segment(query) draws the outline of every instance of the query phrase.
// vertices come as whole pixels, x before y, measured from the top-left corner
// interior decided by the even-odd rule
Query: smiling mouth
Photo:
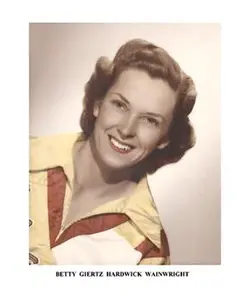
[[[109,135],[109,139],[111,147],[116,151],[120,153],[124,153],[123,154],[131,152],[134,148],[134,147],[125,143],[123,143],[120,141],[119,141],[113,137]]]

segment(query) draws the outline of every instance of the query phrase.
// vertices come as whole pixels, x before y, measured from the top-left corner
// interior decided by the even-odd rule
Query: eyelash
[[[124,109],[123,110],[127,108],[125,104],[122,102],[118,100],[112,100],[112,104],[118,108],[120,109]]]
[[[125,110],[127,109],[126,105],[122,102],[118,100],[113,100],[111,101],[113,105],[119,109]],[[146,122],[150,124],[148,125],[152,125],[156,127],[159,127],[160,123],[156,120],[152,118],[148,117],[144,117],[143,119],[148,121]]]
[[[151,124],[155,126],[155,127],[159,127],[159,125],[160,125],[158,121],[152,118],[147,117],[143,118],[148,121],[147,122],[151,125]]]

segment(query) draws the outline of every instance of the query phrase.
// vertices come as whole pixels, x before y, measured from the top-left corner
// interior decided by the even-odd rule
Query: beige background
[[[221,223],[220,206],[220,26],[216,24],[30,24],[30,135],[42,135],[80,131],[79,118],[82,107],[82,101],[84,85],[91,74],[98,56],[106,55],[112,59],[119,46],[131,38],[144,38],[165,48],[179,63],[186,73],[190,74],[196,83],[198,94],[197,102],[191,118],[196,130],[197,138],[197,144],[179,163],[162,168],[149,178],[150,186],[170,242],[172,264],[220,264]]]

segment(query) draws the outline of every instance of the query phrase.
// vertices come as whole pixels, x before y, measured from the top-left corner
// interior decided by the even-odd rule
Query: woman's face
[[[161,149],[166,146],[168,142],[166,138],[171,121],[176,101],[176,92],[172,90],[168,83],[161,79],[151,78],[145,71],[133,69],[129,69],[122,72],[118,79],[108,92],[103,100],[98,103],[94,110],[96,121],[93,135],[96,151],[100,160],[108,167],[115,169],[120,169],[134,166],[143,160],[153,151],[157,148]]]

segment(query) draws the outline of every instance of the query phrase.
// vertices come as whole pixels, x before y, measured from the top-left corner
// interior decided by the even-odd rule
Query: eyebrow
[[[131,104],[129,102],[122,94],[118,93],[112,93],[116,95],[117,95],[125,102],[129,105]]]
[[[165,121],[166,121],[164,117],[160,114],[150,112],[146,112],[145,114],[151,116],[157,117],[163,119]],[[123,94],[117,93],[112,93],[119,96],[123,101],[129,105],[130,105],[130,103],[127,99],[127,98],[122,95]]]

